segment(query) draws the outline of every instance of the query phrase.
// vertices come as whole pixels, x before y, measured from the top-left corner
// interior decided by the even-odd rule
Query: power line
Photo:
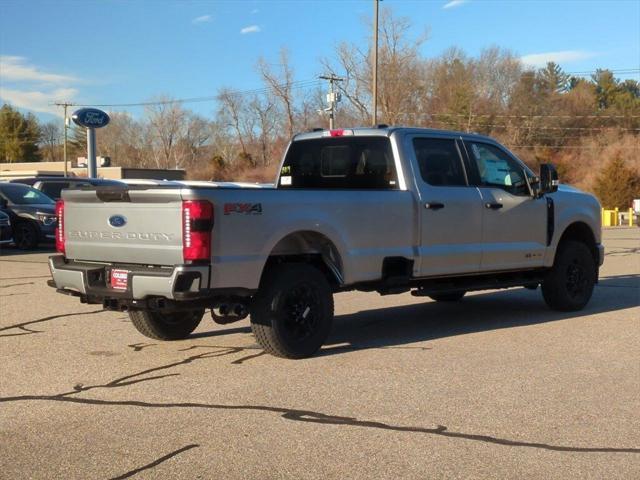
[[[625,131],[640,132],[640,128],[629,128],[616,126],[598,127],[567,127],[545,126],[522,126],[502,124],[478,124],[476,121],[475,125],[481,127],[486,127],[521,130],[523,129],[534,130],[548,130],[571,131],[597,131],[610,130],[612,129]],[[451,126],[449,123],[438,120],[432,120],[432,122],[444,125]],[[473,126],[474,122],[471,123]]]
[[[555,115],[551,114],[547,115],[518,115],[496,114],[470,114],[448,113],[421,113],[399,112],[391,112],[390,115],[396,115],[419,116],[423,118],[438,116],[436,117],[461,117],[465,119],[469,117],[476,118],[520,118],[524,119],[535,118],[554,118],[573,119],[577,118],[592,119],[617,119],[640,118],[640,115]]]
[[[585,75],[594,74],[599,72],[603,72],[607,71],[612,73],[623,74],[633,73],[640,72],[640,68],[629,68],[625,69],[597,69],[594,71],[587,71],[567,72],[563,72],[570,75]]]
[[[97,104],[75,103],[66,102],[67,106],[90,107],[138,107],[158,105],[211,102],[219,100],[220,95],[193,97],[179,99],[155,100],[124,103],[105,103]],[[626,69],[603,69],[588,71],[564,72],[570,75],[585,75],[594,74],[600,71],[607,71],[616,74],[624,74],[640,72],[640,68],[628,68]],[[277,85],[280,87],[289,87],[293,89],[310,88],[314,86],[318,86],[322,83],[317,79],[308,79]],[[268,93],[273,89],[270,87],[261,87],[259,88],[236,91],[231,91],[229,95],[234,96],[255,95]],[[65,103],[53,103],[59,106],[64,106]],[[448,115],[446,114],[437,114],[440,115]]]
[[[179,99],[172,99],[152,101],[126,103],[100,104],[74,104],[74,106],[87,107],[87,106],[100,107],[134,107],[160,105],[180,104],[187,103],[196,103],[217,101],[221,98],[219,94],[214,96],[195,97]],[[282,88],[288,87],[292,89],[310,88],[322,84],[318,79],[312,79],[294,82],[278,85]],[[249,95],[255,95],[268,93],[273,89],[270,87],[259,88],[241,91],[231,91],[227,94],[233,97]]]

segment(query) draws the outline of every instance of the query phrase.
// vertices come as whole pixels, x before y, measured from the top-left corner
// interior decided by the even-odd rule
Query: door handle
[[[424,204],[426,209],[437,210],[444,208],[445,205],[443,203],[433,202],[429,202]]]
[[[501,209],[503,206],[503,204],[501,203],[485,203],[485,208],[494,210]]]

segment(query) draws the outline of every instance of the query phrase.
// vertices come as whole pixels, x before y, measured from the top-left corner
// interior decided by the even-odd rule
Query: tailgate
[[[182,197],[180,188],[160,188],[154,187],[145,189],[108,187],[98,187],[94,189],[80,190],[67,190],[63,192],[64,208],[64,232],[66,240],[66,258],[80,260],[153,265],[173,265],[183,263],[182,234]]]

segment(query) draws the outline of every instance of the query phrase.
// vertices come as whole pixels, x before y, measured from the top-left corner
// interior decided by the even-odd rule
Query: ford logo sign
[[[123,227],[127,222],[126,218],[124,216],[120,215],[114,215],[110,217],[108,221],[111,226],[116,228]]]
[[[88,128],[100,128],[105,126],[109,123],[110,119],[107,113],[101,110],[93,108],[84,108],[74,112],[71,118],[77,125]]]

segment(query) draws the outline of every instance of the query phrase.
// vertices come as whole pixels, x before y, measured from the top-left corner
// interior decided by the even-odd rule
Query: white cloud
[[[451,0],[442,7],[444,9],[448,9],[458,7],[468,2],[466,1],[468,0]]]
[[[257,33],[261,31],[261,28],[257,25],[251,25],[246,27],[245,27],[240,30],[240,33],[243,34]]]
[[[59,88],[48,92],[36,91],[30,91],[2,88],[0,91],[0,98],[15,107],[21,108],[37,112],[47,113],[62,117],[63,113],[61,108],[52,104],[55,102],[68,101],[76,96],[78,92],[75,88]]]
[[[36,112],[53,114],[62,117],[61,109],[52,104],[58,101],[73,101],[79,91],[73,86],[81,81],[77,76],[43,71],[40,67],[30,64],[27,58],[18,56],[0,55],[0,99],[16,107]]]
[[[531,54],[519,57],[523,64],[533,67],[544,67],[548,62],[561,63],[569,63],[592,58],[598,55],[594,52],[575,50],[567,50],[565,51],[548,52]]]
[[[212,16],[208,14],[200,16],[199,16],[191,20],[193,24],[197,24],[206,23],[212,21]]]
[[[61,84],[77,82],[78,78],[68,75],[43,72],[38,67],[27,64],[25,57],[15,56],[0,56],[0,77],[4,81],[29,81],[54,84]]]

